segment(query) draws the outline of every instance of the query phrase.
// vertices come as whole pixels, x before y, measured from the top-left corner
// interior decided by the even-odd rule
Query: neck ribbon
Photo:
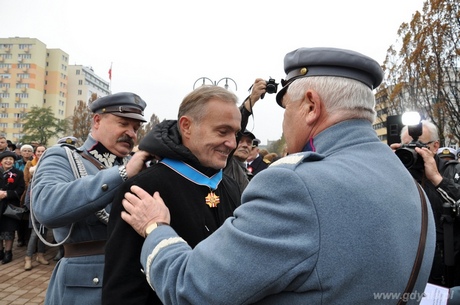
[[[215,190],[219,184],[222,179],[222,170],[219,170],[216,174],[211,177],[205,175],[189,165],[184,162],[168,158],[164,158],[159,162],[164,164],[173,170],[180,175],[189,180],[199,185],[208,186],[211,190]]]

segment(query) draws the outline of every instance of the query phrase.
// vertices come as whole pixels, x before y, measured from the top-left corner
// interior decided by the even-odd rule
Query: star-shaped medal
[[[218,196],[211,191],[205,198],[206,202],[207,205],[211,208],[215,208],[220,202],[219,196]]]

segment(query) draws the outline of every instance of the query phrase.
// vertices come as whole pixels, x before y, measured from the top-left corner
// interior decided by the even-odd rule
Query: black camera
[[[417,140],[422,134],[422,122],[416,125],[408,125],[408,134],[412,137],[413,141],[408,144],[402,144],[400,148],[395,151],[396,154],[403,164],[407,169],[413,169],[424,170],[424,163],[423,158],[419,156],[419,155],[415,150],[416,147],[422,148],[427,146]]]
[[[277,93],[278,87],[278,83],[276,83],[275,79],[269,78],[266,85],[266,93],[271,94]],[[263,99],[265,95],[265,93],[261,95],[261,99]]]
[[[266,88],[266,92],[270,94],[273,94],[277,92],[278,88],[278,83],[276,83],[275,79],[270,78],[267,82]]]

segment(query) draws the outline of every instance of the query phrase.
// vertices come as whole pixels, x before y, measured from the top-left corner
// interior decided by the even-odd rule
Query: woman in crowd
[[[32,257],[35,251],[37,251],[36,261],[42,264],[47,265],[50,263],[44,258],[45,248],[45,244],[39,239],[37,234],[33,228],[32,223],[32,217],[29,218],[29,227],[32,228],[26,252],[24,270],[32,270]],[[45,151],[47,147],[40,145],[35,148],[35,154],[34,158],[30,161],[28,161],[24,169],[24,178],[26,186],[25,205],[30,210],[30,183],[38,162],[40,158]],[[42,236],[46,237],[47,231],[47,227],[41,226],[35,219],[36,228],[39,229]]]
[[[17,157],[15,153],[11,151],[5,151],[0,154],[0,162],[2,166],[0,170],[0,204],[2,211],[2,215],[0,219],[0,258],[3,264],[11,262],[13,257],[12,254],[12,248],[15,232],[19,226],[19,220],[8,217],[3,214],[8,204],[20,207],[20,199],[25,189],[25,185],[23,172],[13,167]]]

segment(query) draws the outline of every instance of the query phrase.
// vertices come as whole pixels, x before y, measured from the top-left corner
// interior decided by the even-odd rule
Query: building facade
[[[96,75],[91,68],[77,65],[73,66],[69,65],[69,54],[59,49],[51,49],[38,39],[32,38],[12,37],[14,38],[0,38],[0,133],[14,143],[22,143],[21,139],[24,135],[22,131],[26,114],[33,107],[51,107],[55,118],[63,120],[72,116],[78,100],[88,101],[93,92],[100,96],[104,96],[110,93],[109,83]]]

